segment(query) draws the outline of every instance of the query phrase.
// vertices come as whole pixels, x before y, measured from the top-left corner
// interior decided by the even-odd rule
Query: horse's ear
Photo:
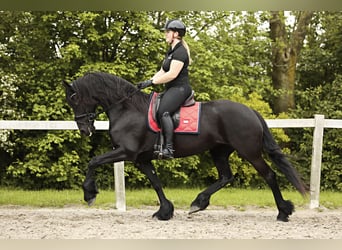
[[[63,83],[64,87],[66,90],[67,97],[71,99],[69,100],[73,100],[75,102],[77,101],[77,97],[76,93],[71,84],[70,85],[67,81],[63,80]]]
[[[63,80],[63,85],[66,90],[66,94],[67,92],[70,96],[71,95],[75,93],[75,91],[72,86],[72,85],[67,82],[68,81]]]
[[[65,88],[70,90],[71,88],[72,90],[72,86],[65,80],[63,80],[63,84]]]
[[[68,98],[74,102],[77,103],[78,99],[78,98],[74,89],[71,84],[70,84],[66,81],[64,79],[63,84],[66,92],[67,98]]]

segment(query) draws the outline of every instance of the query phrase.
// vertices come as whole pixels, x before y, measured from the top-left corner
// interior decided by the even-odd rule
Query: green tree
[[[273,11],[270,20],[270,36],[273,41],[272,52],[272,62],[273,66],[272,75],[273,88],[278,91],[273,104],[275,113],[287,112],[290,109],[295,108],[295,100],[294,96],[296,76],[296,65],[298,61],[298,57],[303,46],[309,24],[314,13],[310,11],[302,11],[296,13],[296,19],[291,32],[285,23],[286,19],[283,11]]]
[[[340,43],[342,36],[342,20],[340,12],[320,12],[315,14],[314,21],[308,36],[307,43],[302,52],[302,58],[298,66],[298,88],[296,92],[297,105],[291,116],[295,118],[311,117],[315,114],[323,114],[328,119],[341,119],[342,115],[341,97],[342,75],[341,77],[342,57]],[[342,190],[341,181],[342,172],[341,168],[342,160],[341,152],[342,146],[342,133],[341,129],[325,129],[324,134],[322,162],[322,189]],[[312,129],[303,129],[305,130],[288,131],[292,139],[291,146],[296,153],[293,156],[298,165],[306,167],[306,175],[309,176],[310,165],[312,149]]]

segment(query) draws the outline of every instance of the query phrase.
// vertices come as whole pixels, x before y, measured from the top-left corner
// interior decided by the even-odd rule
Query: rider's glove
[[[139,89],[143,89],[153,85],[151,78],[150,80],[148,80],[138,83],[137,86]]]

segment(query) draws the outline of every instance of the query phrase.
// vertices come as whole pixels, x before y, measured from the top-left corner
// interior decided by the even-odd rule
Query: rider
[[[166,42],[171,46],[167,53],[160,69],[151,79],[138,84],[138,88],[145,88],[155,84],[165,84],[165,90],[158,109],[157,117],[161,124],[162,131],[165,138],[165,146],[162,152],[164,158],[173,158],[173,137],[174,125],[171,117],[180,107],[190,95],[192,91],[189,81],[188,68],[190,61],[190,50],[183,38],[186,32],[186,26],[179,20],[169,20],[164,27]]]

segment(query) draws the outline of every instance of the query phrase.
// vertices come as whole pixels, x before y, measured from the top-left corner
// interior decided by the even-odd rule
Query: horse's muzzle
[[[79,128],[79,129],[81,133],[82,134],[86,136],[92,136],[92,135],[95,131],[95,127],[92,125],[88,126],[85,126],[81,128]]]

